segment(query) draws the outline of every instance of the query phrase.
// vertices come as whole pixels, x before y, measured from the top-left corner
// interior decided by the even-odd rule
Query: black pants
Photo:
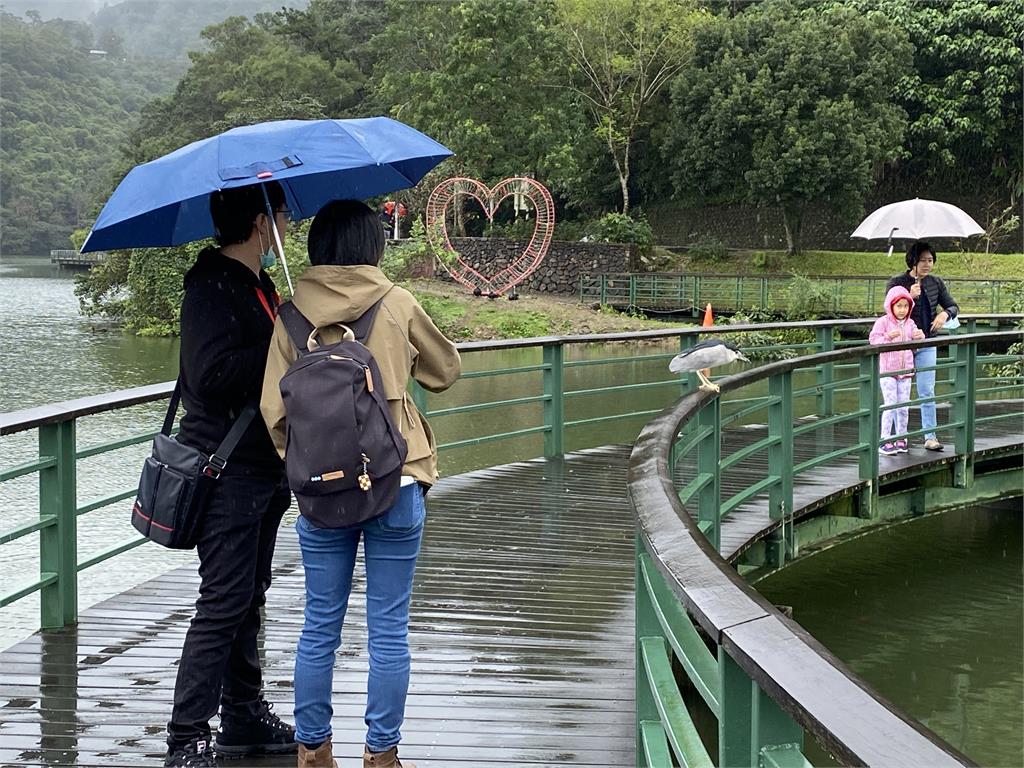
[[[168,744],[173,748],[210,734],[209,721],[220,707],[223,716],[246,720],[254,710],[263,686],[257,643],[261,621],[260,614],[271,579],[271,567],[279,524],[292,499],[283,478],[246,474],[224,475],[216,482],[206,508],[198,543],[200,585],[196,611],[185,639],[175,686],[173,711],[168,727]]]

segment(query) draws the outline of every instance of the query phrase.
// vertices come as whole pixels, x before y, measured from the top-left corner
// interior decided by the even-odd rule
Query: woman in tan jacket
[[[292,302],[317,329],[324,345],[341,340],[339,324],[353,321],[382,299],[365,343],[378,364],[389,409],[408,446],[399,498],[383,516],[349,528],[318,528],[302,515],[296,522],[306,579],[305,623],[298,644],[295,673],[296,739],[299,743],[298,766],[334,766],[331,744],[331,689],[334,654],[340,644],[358,543],[363,538],[367,577],[367,617],[370,664],[365,721],[368,727],[363,766],[401,767],[397,752],[409,680],[410,658],[407,635],[410,597],[425,516],[424,492],[437,478],[437,452],[432,432],[406,390],[410,376],[430,391],[444,391],[460,376],[460,357],[454,345],[440,332],[410,292],[392,283],[377,266],[384,250],[383,232],[373,211],[360,201],[333,201],[317,212],[307,240],[311,266],[298,282]],[[279,386],[281,378],[298,354],[280,320],[274,328],[260,406],[276,447],[283,457],[286,440],[286,415]]]

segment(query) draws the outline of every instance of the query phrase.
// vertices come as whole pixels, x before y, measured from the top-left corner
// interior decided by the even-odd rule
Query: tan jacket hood
[[[322,265],[309,267],[298,281],[292,301],[307,319],[317,327],[321,327],[356,320],[391,289],[394,285],[378,267],[369,265],[347,266]]]

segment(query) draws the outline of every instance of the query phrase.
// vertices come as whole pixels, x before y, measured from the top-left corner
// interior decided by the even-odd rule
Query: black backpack
[[[407,453],[407,445],[390,414],[377,362],[365,344],[381,301],[377,302],[355,321],[341,325],[346,334],[341,342],[324,346],[317,342],[317,330],[290,301],[279,306],[279,315],[299,355],[279,382],[286,414],[287,436],[285,459],[288,482],[297,499],[300,512],[319,528],[343,528],[357,525],[384,514],[394,503],[400,488],[401,472]]]

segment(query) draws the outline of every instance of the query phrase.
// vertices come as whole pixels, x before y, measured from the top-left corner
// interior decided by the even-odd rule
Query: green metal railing
[[[919,766],[971,765],[971,761],[919,724],[910,721],[844,668],[821,645],[758,594],[721,555],[723,525],[744,505],[767,507],[768,523],[744,536],[764,537],[763,565],[778,568],[795,555],[793,480],[823,465],[856,462],[857,516],[870,519],[878,516],[880,414],[890,407],[879,404],[879,347],[862,347],[824,352],[758,367],[719,381],[722,393],[691,392],[648,424],[636,442],[630,465],[630,494],[638,518],[636,614],[637,692],[637,765],[809,766],[802,752],[805,731],[843,764]],[[990,367],[1021,356],[981,355],[978,348],[1005,347],[1024,338],[1021,331],[941,338],[902,346],[907,349],[933,345],[947,352],[934,367],[945,391],[931,399],[953,403],[941,430],[953,436],[952,486],[965,488],[973,482],[975,425],[1011,420],[1013,435],[1020,430],[1024,378],[994,375]],[[752,420],[768,426],[763,436],[728,453],[723,452],[723,427]],[[825,440],[824,452],[796,463],[794,442],[812,440],[817,430],[843,434],[840,440]],[[1016,398],[1016,406],[979,417],[976,411],[980,397]],[[703,708],[717,724],[717,755],[713,739],[699,733],[692,712]],[[742,472],[741,490],[729,496],[723,479],[731,472]],[[823,407],[822,391],[847,398],[844,408]],[[1019,471],[1002,474],[1019,488]],[[751,463],[764,469],[763,476],[751,471]]]
[[[696,343],[709,330],[693,327],[628,333],[465,343],[458,345],[467,365],[460,381],[522,376],[522,397],[456,404],[451,394],[432,395],[415,386],[412,393],[419,408],[431,418],[443,454],[491,443],[506,447],[523,438],[543,439],[543,446],[530,455],[561,456],[567,445],[575,449],[633,440],[644,422],[693,385],[667,372],[667,362],[675,352],[651,351],[649,343],[677,341],[681,349]],[[116,450],[149,442],[156,433],[159,421],[154,417],[151,430],[84,447],[77,446],[78,422],[104,413],[168,399],[173,383],[164,383],[0,415],[0,437],[34,430],[37,434],[37,457],[20,465],[0,468],[0,483],[38,474],[38,517],[5,530],[0,521],[0,546],[39,532],[39,574],[0,593],[0,609],[28,595],[40,593],[40,627],[60,627],[77,621],[78,573],[146,542],[128,526],[128,513],[115,505],[134,497],[136,476],[124,476],[119,491],[81,504],[78,489],[78,466],[83,459],[101,459]],[[760,353],[798,349],[807,352],[832,350],[838,330],[870,325],[870,319],[808,323],[780,323],[767,326],[733,326],[710,329],[717,336],[769,329],[811,329],[815,340],[804,345],[778,344],[758,347]],[[78,551],[78,518],[92,514],[123,515],[126,537],[81,560]],[[817,371],[816,400],[819,413],[832,413],[832,398],[842,383],[843,366],[824,362]],[[473,356],[487,351],[526,350],[533,361],[508,368],[472,370]],[[514,411],[532,407],[532,423],[524,425],[517,419],[506,418],[516,428],[484,432],[482,424],[502,425],[503,419],[481,419],[476,416]],[[578,351],[596,344],[603,350],[634,344],[627,355],[587,357]],[[619,372],[601,387],[589,384],[593,372],[603,369]],[[1007,316],[966,317],[965,328],[1007,320]],[[595,399],[613,394],[616,407],[601,406],[596,414],[585,407]],[[472,414],[467,435],[447,425]],[[636,381],[637,365],[657,368],[645,381]],[[642,396],[648,407],[637,407],[634,400]],[[704,471],[711,472],[714,464],[706,457]],[[712,488],[701,486],[700,492],[707,495]]]
[[[615,273],[580,277],[580,301],[620,307],[665,311],[702,311],[709,302],[716,310],[737,311],[765,310],[782,312],[807,309],[796,305],[804,299],[793,291],[795,279],[791,277],[767,276],[665,273]],[[813,311],[840,316],[859,316],[880,311],[885,296],[888,277],[809,276],[826,297]],[[943,277],[963,313],[999,313],[1011,311],[1015,297],[1020,291],[1021,281]]]

